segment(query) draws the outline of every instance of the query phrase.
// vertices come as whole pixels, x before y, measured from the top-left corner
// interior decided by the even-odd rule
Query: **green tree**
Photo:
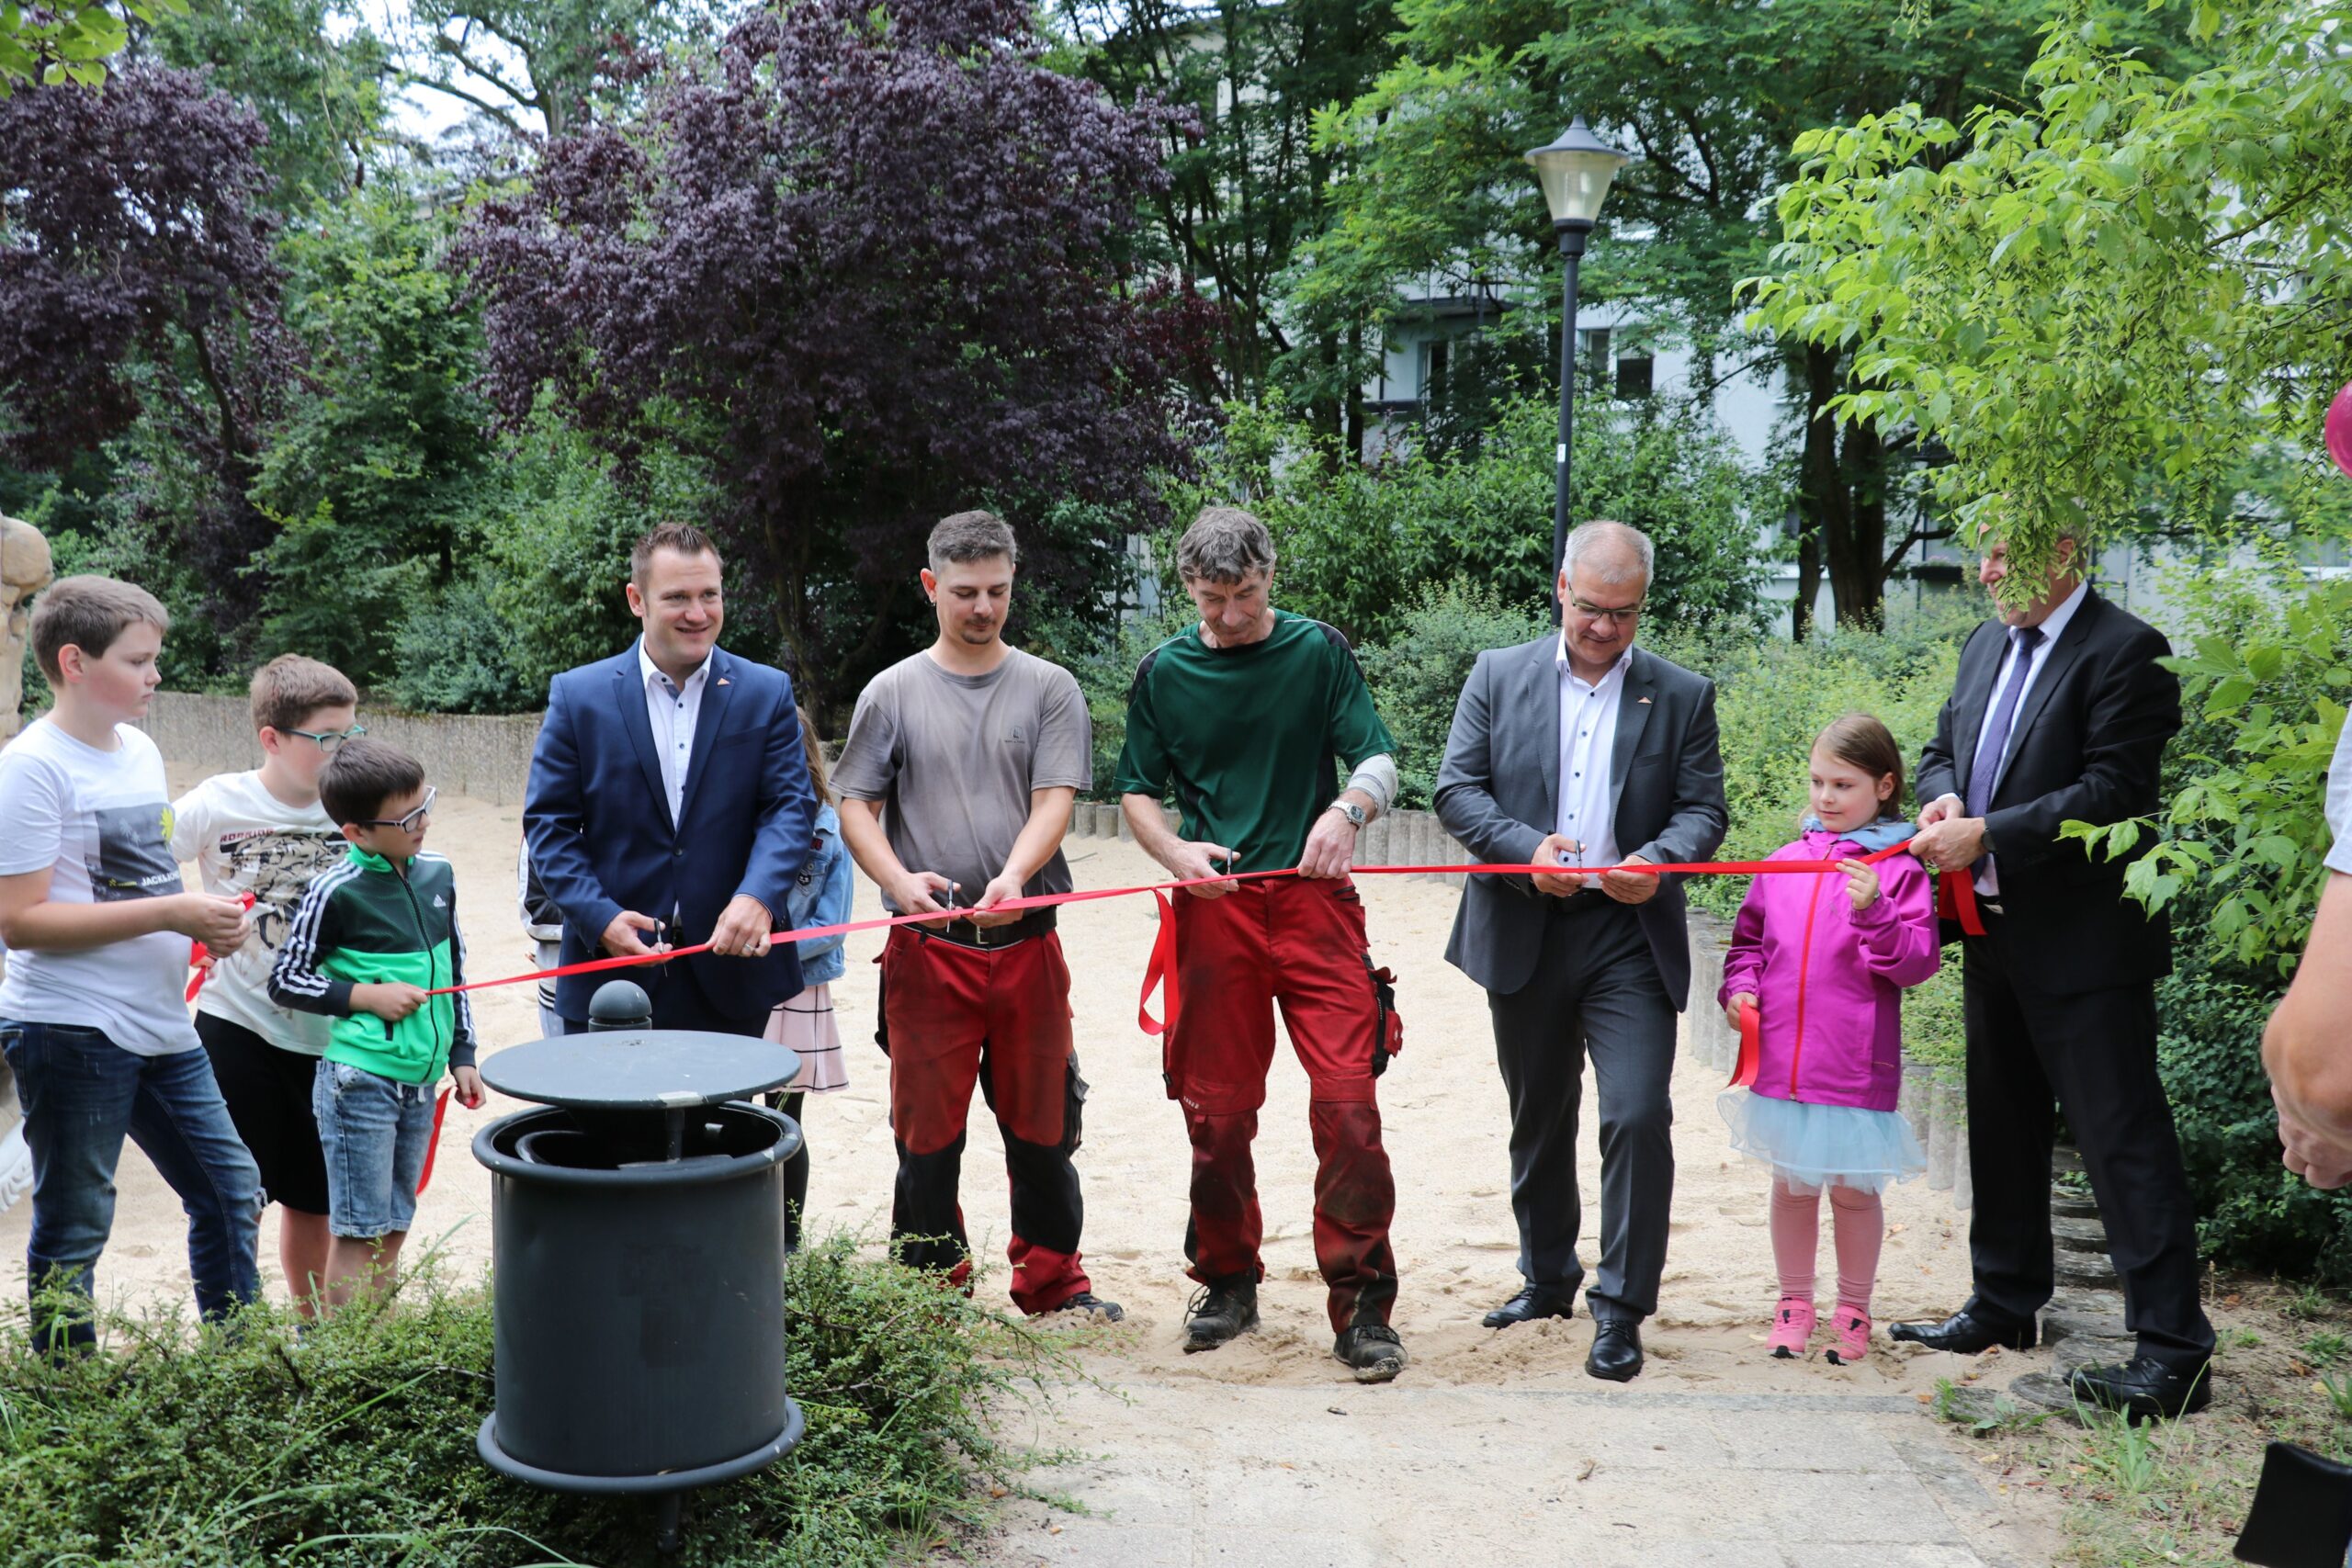
[[[1077,42],[1076,68],[1124,101],[1146,94],[1193,110],[1195,124],[1168,128],[1164,150],[1169,183],[1149,198],[1160,258],[1213,299],[1222,313],[1211,397],[1253,400],[1264,390],[1274,360],[1288,354],[1333,367],[1360,354],[1364,321],[1338,322],[1306,339],[1284,311],[1280,281],[1302,245],[1329,224],[1333,180],[1351,156],[1349,149],[1323,144],[1312,133],[1317,111],[1356,99],[1394,56],[1385,40],[1396,22],[1393,0],[1289,0],[1277,6],[1234,0],[1056,0],[1050,14]],[[1329,383],[1308,412],[1326,433],[1361,451],[1364,419],[1359,383]]]
[[[717,35],[718,7],[697,0],[411,0],[404,79],[469,106],[510,135],[562,138],[580,130],[599,91],[611,84],[607,67],[637,52]]]
[[[186,69],[209,68],[210,85],[249,107],[269,133],[258,156],[274,181],[270,204],[284,212],[296,212],[318,200],[335,198],[365,183],[369,158],[386,136],[383,85],[390,68],[388,49],[344,0],[199,0],[194,7],[156,26],[150,47],[164,63]]]
[[[1856,0],[1669,0],[1634,9],[1601,0],[1399,0],[1399,60],[1364,96],[1323,118],[1321,140],[1358,157],[1338,194],[1340,217],[1297,270],[1291,303],[1305,322],[1392,318],[1405,280],[1435,277],[1449,294],[1503,289],[1556,306],[1558,272],[1548,214],[1521,157],[1577,112],[1643,155],[1621,175],[1583,273],[1586,299],[1640,299],[1693,339],[1705,378],[1718,354],[1770,366],[1781,351],[1736,335],[1736,281],[1761,269],[1772,236],[1770,200],[1797,168],[1792,151],[1806,131],[1914,100],[1952,115],[2007,95],[2020,78],[2050,0],[1951,0],[1895,8]],[[1849,361],[1835,337],[1796,344],[1788,368],[1804,442],[1795,468],[1800,536],[1799,631],[1825,569],[1841,617],[1875,621],[1886,570],[1919,536],[1890,523],[1890,492],[1902,450],[1873,422],[1825,419],[1822,412],[1845,385]],[[1359,379],[1369,367],[1360,360],[1337,373]]]
[[[390,672],[393,641],[413,607],[468,575],[493,445],[491,411],[471,390],[481,343],[477,319],[461,302],[461,284],[436,265],[448,226],[393,183],[379,181],[288,236],[285,320],[308,348],[309,374],[290,395],[288,414],[272,429],[251,496],[281,529],[262,558],[270,577],[263,638],[270,649],[294,649],[336,663],[363,685]]]
[[[1934,474],[1935,496],[1974,533],[1999,535],[2028,574],[2052,559],[2063,535],[2088,545],[2151,520],[2191,526],[2233,512],[2250,453],[2284,471],[2289,495],[2327,482],[2317,437],[2326,398],[2352,368],[2352,58],[2332,41],[2352,19],[2345,1],[2261,0],[2226,12],[2200,0],[2193,22],[2215,63],[2184,76],[2168,75],[2137,56],[2090,6],[2072,4],[2047,28],[2022,108],[1984,107],[1959,123],[1911,103],[1801,139],[1804,175],[1780,197],[1783,242],[1756,289],[1756,321],[1792,340],[1850,352],[1855,380],[1833,402],[1834,416],[1858,424],[1913,430],[1951,456]]]
[[[10,0],[0,7],[0,99],[28,85],[99,86],[107,79],[107,59],[122,51],[129,42],[131,18],[151,22],[186,10],[186,0],[47,0],[30,5]]]

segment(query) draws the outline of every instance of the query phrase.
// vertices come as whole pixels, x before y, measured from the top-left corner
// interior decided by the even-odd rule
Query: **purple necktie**
[[[2016,656],[2008,677],[1987,716],[1973,756],[1963,807],[1968,817],[1981,818],[1988,809],[2016,714],[2031,666],[2033,654],[2045,635],[2039,626],[2015,629]],[[1988,856],[1980,856],[1972,866],[1972,874],[1981,874]]]

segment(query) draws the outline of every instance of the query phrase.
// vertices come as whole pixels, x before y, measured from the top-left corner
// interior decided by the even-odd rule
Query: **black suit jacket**
[[[2169,926],[2123,896],[2126,860],[2092,859],[2079,842],[2059,840],[2059,828],[2068,819],[2109,824],[2158,810],[2163,749],[2182,726],[2178,681],[2155,661],[2171,651],[2163,635],[2092,591],[2068,624],[2015,716],[2007,762],[1984,817],[1995,847],[2003,942],[2034,967],[2051,991],[2070,994],[2150,981],[2170,969]],[[1963,648],[1953,688],[1918,765],[1917,790],[1923,803],[1948,794],[1964,798],[1980,731],[2007,642],[2004,624],[1992,619],[1977,626]]]
[[[1555,634],[1527,644],[1481,653],[1461,694],[1435,791],[1435,807],[1447,830],[1485,863],[1527,864],[1556,819],[1559,763],[1559,684]],[[1662,863],[1703,860],[1718,847],[1728,826],[1713,685],[1703,678],[1635,647],[1620,702],[1611,757],[1614,838],[1621,852]],[[1536,892],[1529,876],[1477,875],[1468,877],[1445,957],[1487,990],[1507,996],[1522,988],[1533,975],[1553,899]],[[1668,993],[1679,1011],[1687,1003],[1690,969],[1681,877],[1666,874],[1660,892],[1635,910]]]

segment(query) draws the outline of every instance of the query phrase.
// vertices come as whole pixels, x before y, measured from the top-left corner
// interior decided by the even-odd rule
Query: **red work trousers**
[[[1182,1102],[1193,1151],[1191,1215],[1185,1246],[1193,1278],[1205,1283],[1236,1277],[1262,1279],[1262,1225],[1251,1150],[1274,1048],[1274,1008],[1277,1004],[1310,1084],[1309,1122],[1317,1160],[1312,1234],[1335,1333],[1359,1322],[1387,1322],[1397,1285],[1389,1234],[1396,1188],[1382,1138],[1374,1079],[1396,1039],[1368,960],[1363,913],[1358,891],[1345,880],[1276,878],[1245,884],[1214,900],[1181,895],[1175,900],[1178,978],[1182,999],[1178,1027],[1163,1046],[1169,1095]]]
[[[1083,1201],[1072,1157],[1079,1145],[1083,1083],[1078,1077],[1069,1002],[1069,976],[1057,935],[1049,931],[998,949],[963,946],[914,926],[893,929],[881,959],[884,1046],[891,1061],[891,1121],[899,1156],[892,1219],[894,1249],[910,1266],[945,1269],[959,1284],[970,1275],[968,1248],[958,1193],[967,1117],[976,1083],[997,1118],[1004,1143],[1011,1195],[1011,1298],[1027,1314],[1051,1311],[1091,1287],[1079,1258]]]

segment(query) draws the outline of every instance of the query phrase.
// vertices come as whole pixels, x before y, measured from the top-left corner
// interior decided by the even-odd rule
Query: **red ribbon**
[[[451,1089],[445,1086],[439,1092],[436,1100],[431,1134],[416,1190],[420,1197],[428,1186],[434,1171],[435,1156],[447,1105],[451,1097]]]
[[[1729,1087],[1752,1088],[1760,1068],[1760,1021],[1757,1008],[1751,1003],[1744,1003],[1741,1007],[1738,1024],[1739,1048]]]
[[[185,995],[185,1001],[193,1002],[209,977],[210,955],[205,943],[198,941],[191,943],[190,962],[192,972]],[[250,889],[241,895],[242,907],[249,910],[255,905],[255,895]]]

